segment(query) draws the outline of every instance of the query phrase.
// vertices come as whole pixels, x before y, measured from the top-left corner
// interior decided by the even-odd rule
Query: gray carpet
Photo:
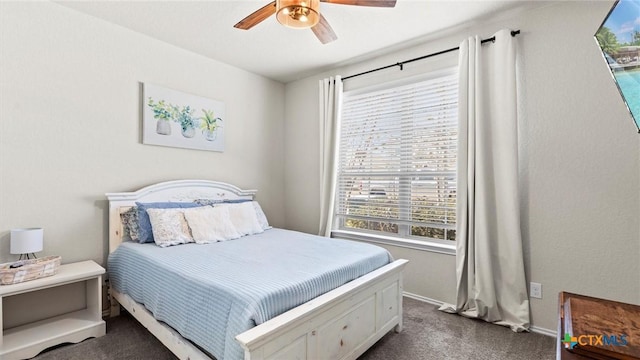
[[[509,359],[528,360],[555,359],[555,339],[544,335],[529,333],[514,333],[507,328],[437,311],[435,306],[411,299],[404,298],[404,329],[402,333],[397,334],[392,331],[361,356],[361,360],[418,359],[452,359],[505,360]],[[89,339],[77,344],[64,345],[49,350],[34,358],[38,360],[96,360],[119,359],[141,360],[145,359],[162,360],[172,360],[176,359],[166,348],[131,317],[126,314],[107,321],[107,336],[95,339]]]

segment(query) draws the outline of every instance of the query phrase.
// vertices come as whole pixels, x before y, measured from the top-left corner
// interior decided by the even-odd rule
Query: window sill
[[[449,255],[456,255],[456,245],[442,244],[435,242],[423,241],[407,239],[403,239],[380,235],[372,234],[366,234],[357,232],[342,230],[333,230],[331,234],[334,238],[353,240],[382,244],[395,246],[419,250],[439,253]]]

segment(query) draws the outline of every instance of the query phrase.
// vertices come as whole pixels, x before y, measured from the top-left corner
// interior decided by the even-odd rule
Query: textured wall
[[[39,255],[62,255],[63,263],[91,258],[103,264],[107,251],[107,205],[104,192],[130,191],[160,181],[189,178],[202,178],[229,182],[244,188],[259,189],[258,198],[273,225],[283,225],[283,152],[284,84],[220,63],[50,2],[1,2],[0,10],[0,260],[5,261],[15,257],[8,255],[8,230],[17,227],[42,226],[45,230],[45,251]],[[225,153],[141,145],[140,82],[148,82],[225,102]]]
[[[521,29],[519,37],[520,115],[521,208],[527,280],[543,283],[543,299],[531,299],[533,325],[552,330],[556,327],[557,293],[564,290],[640,304],[640,139],[618,93],[593,37],[614,2],[546,2],[543,7],[531,6],[426,39],[421,44],[334,69],[286,85],[285,163],[285,202],[287,227],[316,233],[318,224],[318,165],[317,80],[336,73],[345,76],[455,46],[466,36],[476,34],[487,37],[502,28]],[[412,261],[405,277],[405,290],[433,299],[450,302],[455,300],[455,268],[453,256],[389,247],[396,257],[410,257]],[[345,82],[345,88],[355,88],[379,81],[388,81],[420,72],[456,64],[456,56],[447,55],[406,66],[404,71],[388,70]]]

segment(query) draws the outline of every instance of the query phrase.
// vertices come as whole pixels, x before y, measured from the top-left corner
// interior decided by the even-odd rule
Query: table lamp
[[[23,260],[23,257],[30,260],[30,254],[34,259],[36,258],[35,253],[43,250],[43,228],[26,228],[22,229],[11,229],[10,252],[12,254],[20,254],[20,260]]]

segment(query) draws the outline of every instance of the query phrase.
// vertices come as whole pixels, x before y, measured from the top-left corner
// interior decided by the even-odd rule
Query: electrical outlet
[[[539,283],[531,282],[530,285],[530,297],[534,298],[538,298],[541,299],[542,297],[542,285]]]

